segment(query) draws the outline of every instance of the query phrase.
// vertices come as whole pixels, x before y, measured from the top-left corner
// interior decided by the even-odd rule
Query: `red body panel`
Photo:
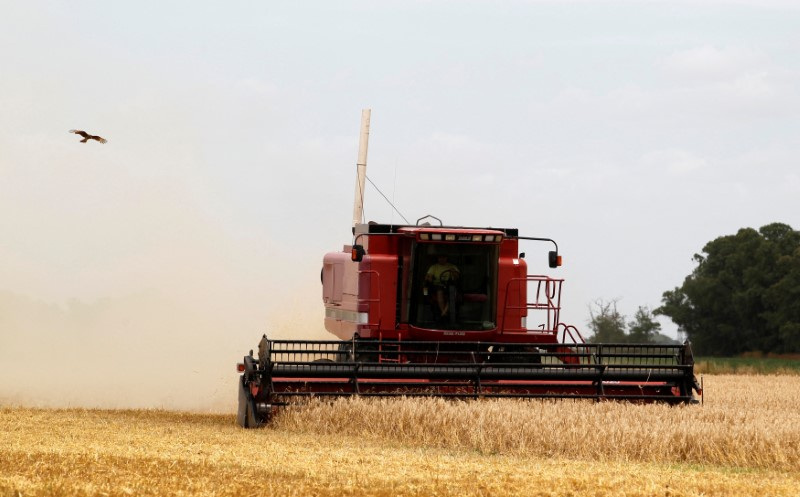
[[[561,280],[544,276],[528,276],[526,259],[519,257],[519,241],[502,230],[472,228],[404,226],[385,233],[371,233],[369,225],[358,225],[354,242],[363,246],[366,254],[359,263],[350,259],[351,246],[345,246],[343,252],[326,254],[323,261],[323,300],[326,310],[325,325],[327,330],[341,340],[349,340],[355,337],[364,339],[440,341],[459,340],[504,342],[517,344],[556,343],[561,341],[557,333],[567,326],[559,322]],[[459,295],[460,302],[471,302],[492,299],[494,307],[484,329],[459,329],[458,325],[445,326],[416,322],[412,317],[415,311],[412,293],[421,291],[421,287],[414,285],[415,274],[421,274],[415,264],[423,265],[424,261],[418,260],[420,244],[435,245],[442,250],[456,251],[470,241],[459,243],[458,237],[466,238],[486,236],[502,238],[501,242],[475,243],[471,247],[496,247],[496,258],[490,271],[494,278],[489,293]],[[421,239],[422,236],[440,236],[439,240]],[[530,287],[533,301],[527,302]]]

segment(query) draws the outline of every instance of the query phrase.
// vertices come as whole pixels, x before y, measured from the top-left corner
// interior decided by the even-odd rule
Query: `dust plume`
[[[323,330],[319,273],[323,252],[299,239],[296,243],[278,243],[267,227],[248,222],[230,203],[224,189],[218,187],[191,149],[157,144],[144,155],[134,144],[126,145],[111,132],[106,148],[70,148],[73,142],[22,143],[9,160],[0,161],[0,322],[0,405],[126,408],[159,408],[230,412],[236,409],[236,363],[256,344],[263,333],[281,337],[331,338]]]
[[[321,329],[320,308],[311,309],[305,294],[286,300],[280,306],[287,312],[267,325],[266,306],[249,309],[231,302],[205,301],[185,302],[154,289],[129,295],[86,302],[75,300],[59,305],[4,291],[0,295],[0,405],[14,405],[54,407],[160,408],[213,412],[232,412],[236,406],[236,363],[251,349],[255,348],[262,333],[275,337],[329,338]]]

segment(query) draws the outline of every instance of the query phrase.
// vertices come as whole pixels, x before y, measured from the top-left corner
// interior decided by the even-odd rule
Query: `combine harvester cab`
[[[238,423],[244,427],[257,427],[268,421],[274,410],[301,398],[356,396],[429,396],[463,398],[567,398],[678,403],[693,402],[692,390],[701,393],[695,378],[691,345],[621,344],[587,344],[576,328],[560,322],[562,279],[528,274],[525,254],[520,252],[520,242],[547,242],[554,245],[546,260],[551,269],[562,265],[555,240],[521,236],[516,229],[445,226],[434,216],[419,219],[415,225],[360,224],[360,195],[363,188],[369,113],[364,111],[352,245],[324,257],[321,277],[326,329],[338,339],[326,341],[272,340],[265,335],[259,343],[257,357],[251,351],[238,366],[240,373]]]

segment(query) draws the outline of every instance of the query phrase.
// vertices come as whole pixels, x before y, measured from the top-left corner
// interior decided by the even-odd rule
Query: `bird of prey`
[[[78,134],[84,138],[79,142],[85,143],[89,140],[95,140],[102,144],[106,144],[107,140],[99,136],[91,135],[86,132],[81,130],[76,130],[75,129],[68,131],[71,133]]]

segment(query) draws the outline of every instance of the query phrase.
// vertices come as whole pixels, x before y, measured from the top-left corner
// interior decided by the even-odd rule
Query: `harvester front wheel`
[[[516,363],[537,364],[541,364],[541,356],[538,349],[534,347],[520,346],[502,346],[497,349],[498,354],[496,354],[490,358],[490,362],[497,363]]]
[[[376,362],[378,359],[378,346],[372,343],[368,340],[363,340],[356,343],[356,347],[354,352],[354,342],[351,340],[339,342],[337,356],[335,362]]]
[[[257,428],[263,425],[266,420],[259,415],[256,410],[255,400],[251,394],[246,384],[244,376],[240,377],[239,399],[237,413],[237,423],[243,428]]]

